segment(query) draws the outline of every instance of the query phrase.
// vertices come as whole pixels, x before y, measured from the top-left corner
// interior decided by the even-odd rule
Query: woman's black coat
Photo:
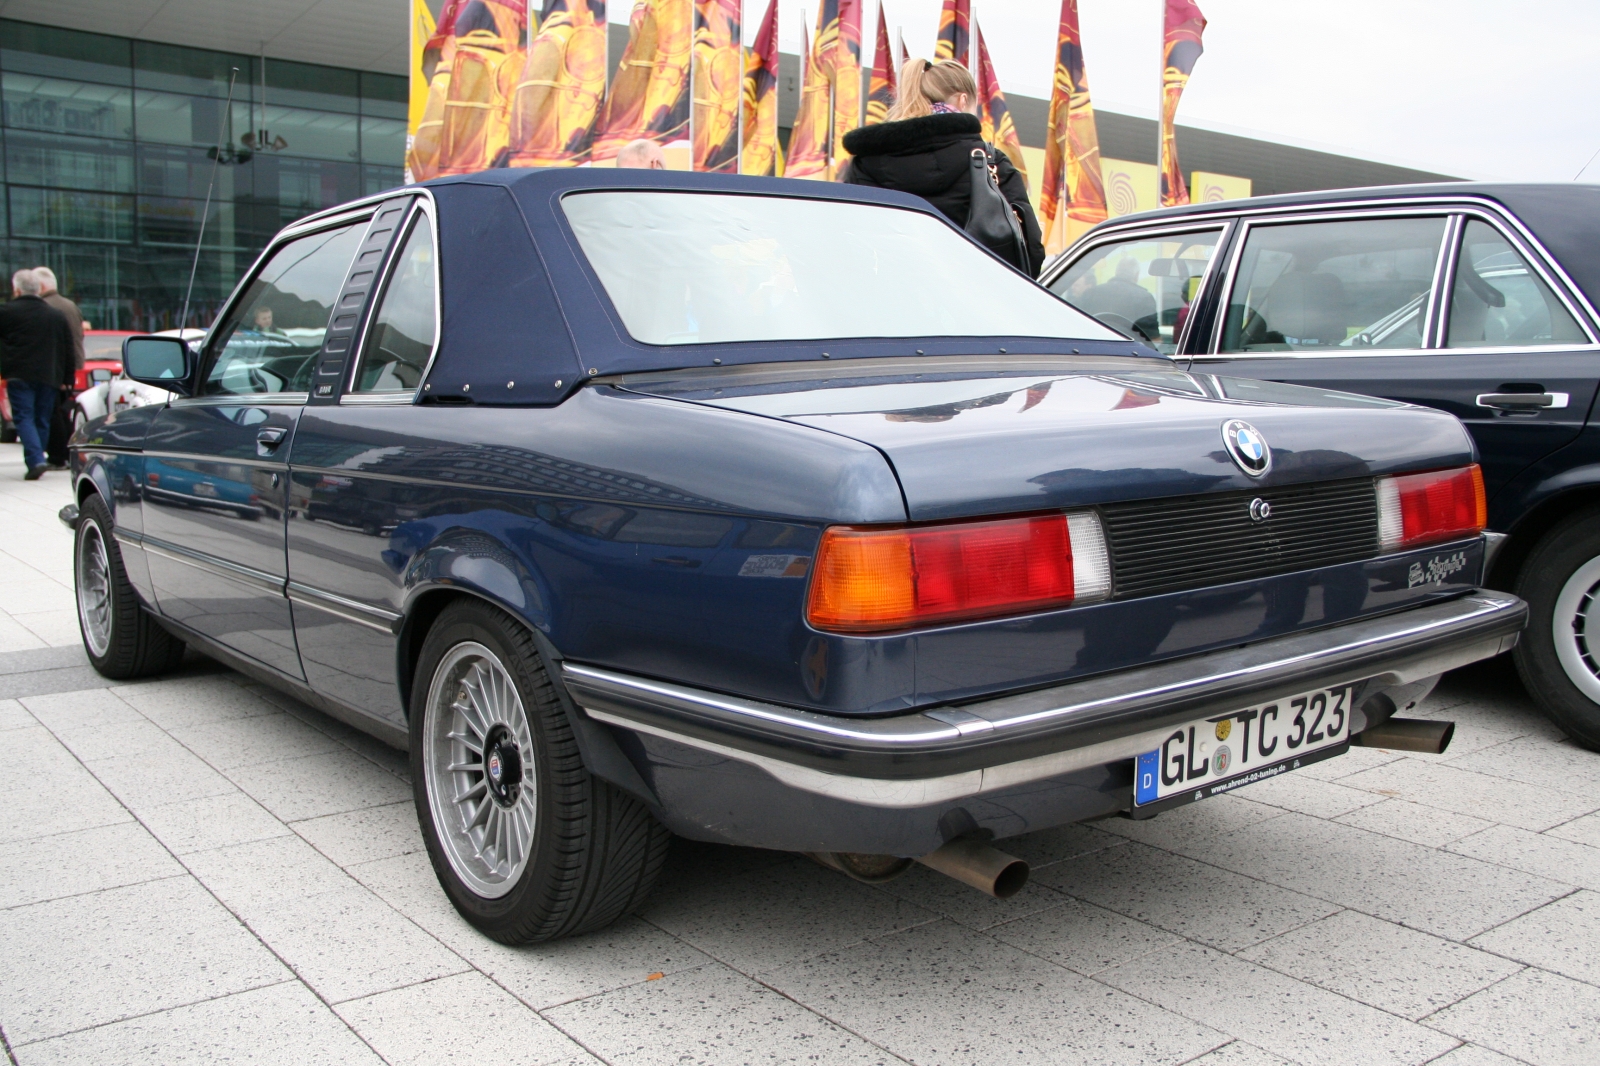
[[[967,226],[971,200],[970,154],[973,148],[985,147],[977,115],[941,113],[858,128],[845,135],[842,146],[853,156],[844,181],[916,194],[929,201],[958,227]],[[1040,226],[1029,201],[1026,180],[1002,151],[994,153],[1000,189],[1021,219],[1028,256],[1027,272],[1035,278],[1040,274],[1045,257]]]

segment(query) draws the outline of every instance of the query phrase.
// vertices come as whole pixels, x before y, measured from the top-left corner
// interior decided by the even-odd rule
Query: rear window
[[[755,195],[704,194],[643,190],[569,194],[561,203],[578,240],[632,338],[653,345],[933,336],[1017,336],[1119,341],[1125,339],[997,261],[936,218],[918,212],[853,203]]]

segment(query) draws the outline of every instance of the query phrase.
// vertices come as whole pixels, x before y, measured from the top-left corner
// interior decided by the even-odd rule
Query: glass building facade
[[[156,330],[176,327],[199,246],[188,324],[207,326],[235,282],[278,228],[308,213],[402,183],[408,83],[401,77],[224,53],[0,20],[0,91],[4,197],[0,201],[0,243],[6,280],[15,269],[47,264],[96,329]],[[237,69],[232,108],[225,108],[230,76]],[[215,174],[209,211],[204,205]]]

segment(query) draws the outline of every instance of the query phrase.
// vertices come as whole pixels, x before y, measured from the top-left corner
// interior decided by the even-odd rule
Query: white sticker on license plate
[[[1160,747],[1136,758],[1135,807],[1141,807],[1176,797],[1198,799],[1273,776],[1331,755],[1348,743],[1351,685],[1306,693],[1254,707],[1201,719],[1173,730]]]

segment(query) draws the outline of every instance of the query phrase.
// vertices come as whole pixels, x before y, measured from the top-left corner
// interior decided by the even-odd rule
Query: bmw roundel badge
[[[1222,436],[1228,452],[1243,472],[1252,477],[1262,477],[1271,467],[1271,450],[1263,435],[1248,423],[1238,419],[1231,419],[1222,424]]]

